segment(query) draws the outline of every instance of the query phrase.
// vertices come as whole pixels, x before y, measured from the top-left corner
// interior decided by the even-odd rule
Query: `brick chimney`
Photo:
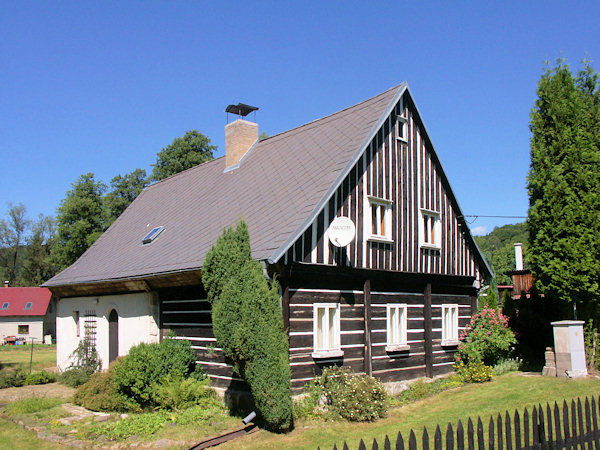
[[[242,158],[258,139],[258,124],[241,119],[238,119],[225,125],[225,136],[226,148],[225,152],[226,162],[226,169],[238,164]]]

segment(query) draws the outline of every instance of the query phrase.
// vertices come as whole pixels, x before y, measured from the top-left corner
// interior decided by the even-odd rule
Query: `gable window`
[[[371,240],[383,242],[392,242],[392,201],[376,197],[369,196],[369,201],[370,213],[368,216],[367,228],[370,235],[369,239]]]
[[[27,302],[24,308],[26,310],[31,310],[32,308],[32,302]]]
[[[10,302],[4,302],[2,305],[1,309],[4,310],[8,310],[9,308]]]
[[[454,345],[458,345],[458,304],[446,304],[442,306],[442,345],[450,346]]]
[[[405,117],[401,116],[397,116],[397,138],[398,140],[406,143],[408,142],[407,135],[407,120]]]
[[[419,223],[419,237],[420,247],[439,250],[441,246],[441,226],[440,213],[433,211],[422,209],[420,210],[421,219]]]
[[[29,333],[29,325],[18,325],[18,334],[21,335],[28,335]]]
[[[386,308],[387,310],[387,340],[386,351],[391,352],[402,351],[409,350],[407,339],[407,304],[388,304]]]
[[[340,343],[340,303],[315,303],[313,306],[313,329],[314,351],[312,355],[315,358],[341,357],[343,354]]]

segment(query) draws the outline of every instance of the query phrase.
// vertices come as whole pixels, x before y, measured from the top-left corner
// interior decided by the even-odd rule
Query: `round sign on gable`
[[[354,224],[350,218],[341,216],[334,219],[330,225],[328,230],[330,242],[337,247],[344,247],[350,244],[354,239],[356,233],[356,229]]]

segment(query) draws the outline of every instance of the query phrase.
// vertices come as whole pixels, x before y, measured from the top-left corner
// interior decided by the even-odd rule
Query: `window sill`
[[[400,345],[394,344],[396,345],[386,345],[385,349],[387,353],[405,352],[410,350],[410,345]]]
[[[342,358],[344,354],[345,353],[341,350],[320,350],[322,351],[317,351],[312,353],[311,355],[313,359],[321,359]]]
[[[395,242],[391,239],[383,236],[372,235],[367,238],[368,241],[378,242],[379,243],[393,244]]]
[[[437,245],[433,244],[421,243],[420,246],[420,248],[430,250],[434,250],[439,251],[442,249]]]
[[[441,345],[443,347],[456,347],[459,345],[459,341],[457,340],[442,340]]]
[[[408,140],[402,137],[397,137],[396,139],[401,142],[408,144]]]

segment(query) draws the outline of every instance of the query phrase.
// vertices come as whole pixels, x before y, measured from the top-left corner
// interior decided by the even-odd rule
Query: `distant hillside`
[[[525,262],[525,267],[527,267],[526,258],[528,243],[528,235],[525,222],[521,223],[511,224],[496,228],[486,236],[474,236],[477,244],[492,267],[496,276],[496,280],[499,285],[512,283],[511,279],[505,272],[514,270],[515,266],[514,244],[518,242],[523,243],[523,251]]]

